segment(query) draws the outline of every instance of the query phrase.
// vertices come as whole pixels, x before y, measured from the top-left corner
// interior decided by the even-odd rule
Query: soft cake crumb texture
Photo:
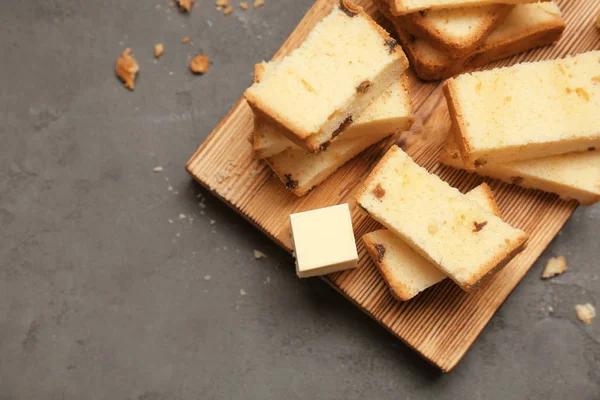
[[[270,115],[276,115],[285,120],[289,129],[297,133],[303,139],[310,135],[318,133],[325,124],[331,124],[341,118],[335,125],[336,129],[347,116],[337,113],[342,109],[347,109],[357,96],[357,87],[367,80],[375,85],[385,72],[388,87],[403,71],[400,59],[401,50],[398,46],[391,55],[380,32],[361,13],[351,18],[335,6],[332,12],[315,26],[301,46],[284,59],[278,62],[276,66],[260,83],[256,83],[248,89],[247,93],[270,110]],[[372,89],[360,97],[368,99]],[[328,134],[327,141],[331,136],[332,130]],[[386,89],[382,87],[379,93]]]
[[[345,269],[353,268],[357,266],[358,256],[353,231],[350,210],[348,204],[338,205],[290,215],[290,221],[296,257],[297,274],[300,278],[326,274]]]
[[[562,274],[569,269],[567,268],[565,257],[561,256],[560,257],[552,258],[549,260],[542,274],[542,278],[547,279]]]
[[[410,247],[390,230],[380,230],[366,234],[363,238],[368,252],[383,273],[383,277],[391,288],[395,297],[403,301],[407,301],[426,289],[445,279],[447,275],[441,271],[428,260]],[[489,212],[497,212],[497,207],[492,192],[486,184],[482,184],[466,194],[468,198],[476,202]]]
[[[489,163],[476,169],[477,174],[487,176],[524,187],[536,189],[558,194],[564,199],[569,200],[574,199],[587,205],[600,201],[600,150],[570,153],[539,158],[505,163]],[[465,165],[461,156],[453,134],[450,133],[442,153],[441,162],[454,168],[465,169]]]
[[[351,125],[338,137],[336,141],[356,139],[362,139],[369,135],[378,135],[395,132],[401,129],[406,129],[405,119],[412,115],[412,105],[407,90],[408,83],[405,75],[394,83],[378,97],[373,100],[371,104],[356,117]],[[283,135],[278,129],[267,123],[258,123],[254,135],[254,150],[259,152],[260,157],[265,158],[278,154],[291,147],[299,149],[300,148]]]
[[[482,157],[489,161],[505,162],[534,157],[523,150],[523,146],[533,146],[537,156],[559,154],[566,151],[562,141],[576,142],[581,141],[584,146],[591,141],[600,141],[600,51],[594,51],[563,59],[521,64],[516,66],[460,75],[450,81],[453,88],[452,97],[460,109],[460,132],[470,149],[472,160]]]
[[[369,177],[357,197],[357,203],[374,218],[401,237],[412,247],[436,265],[464,289],[469,290],[513,252],[517,252],[527,239],[527,235],[522,231],[512,227],[474,202],[439,178],[418,165],[397,146],[393,146]],[[484,227],[477,232],[475,225],[484,223]]]

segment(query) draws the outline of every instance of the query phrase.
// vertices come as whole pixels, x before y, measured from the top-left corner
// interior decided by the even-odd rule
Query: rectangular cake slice
[[[516,5],[500,25],[494,30],[474,53],[461,58],[456,58],[448,52],[437,49],[427,40],[417,37],[406,30],[406,26],[396,17],[393,21],[401,43],[417,75],[424,80],[437,80],[449,78],[465,70],[485,65],[494,61],[509,57],[536,47],[544,46],[557,41],[565,28],[565,23],[562,17],[561,10],[555,2],[540,3]]]
[[[361,139],[373,135],[380,137],[405,130],[411,126],[407,122],[412,122],[410,99],[408,95],[408,88],[409,84],[407,75],[403,75],[379,96],[364,110],[359,114],[343,133],[334,140],[332,144],[338,141]],[[280,153],[289,148],[302,149],[291,141],[274,126],[259,120],[255,122],[255,128],[253,140],[253,147],[257,158],[268,158]]]
[[[515,4],[534,3],[538,0],[388,0],[390,5],[391,13],[396,16],[408,14],[421,11],[443,9],[461,8],[471,6],[483,6],[491,4]]]
[[[486,39],[495,28],[507,17],[513,6],[500,4],[492,4],[483,6],[433,10],[412,13],[398,18],[400,23],[411,33],[430,42],[434,47],[447,52],[455,58],[464,57],[475,51]]]
[[[523,249],[528,237],[526,233],[509,225],[493,214],[487,211],[439,178],[418,165],[397,146],[393,146],[370,174],[357,194],[357,204],[368,214],[393,232],[458,284],[463,290],[470,291],[487,275],[502,267]]]
[[[260,82],[253,84],[245,93],[245,97],[257,116],[279,128],[295,143],[311,152],[318,152],[331,140],[345,129],[371,102],[397,80],[408,67],[408,62],[398,43],[382,28],[373,21],[362,9],[346,0],[342,0],[334,6],[332,12],[316,25],[303,43],[289,55],[276,63]]]
[[[408,245],[391,231],[383,229],[365,234],[363,238],[366,249],[373,261],[380,271],[383,278],[389,287],[393,296],[399,300],[404,301],[409,300],[421,292],[448,277],[431,263]],[[491,190],[487,184],[483,183],[466,194],[468,198],[478,203],[483,208],[501,218],[501,216]]]
[[[566,200],[573,199],[584,205],[589,205],[600,201],[600,148],[599,150],[564,154],[529,160],[518,161],[501,164],[489,163],[481,167],[477,168],[476,172],[481,175],[486,176],[527,188],[536,189],[557,194]],[[465,169],[460,153],[453,134],[449,134],[440,159],[443,164],[460,169]]]
[[[521,64],[509,67],[460,75],[447,81],[444,88],[452,120],[456,127],[458,144],[466,166],[471,169],[492,162],[502,163],[535,158],[570,152],[584,151],[593,147],[600,147],[600,67],[600,51],[592,51],[563,59]]]

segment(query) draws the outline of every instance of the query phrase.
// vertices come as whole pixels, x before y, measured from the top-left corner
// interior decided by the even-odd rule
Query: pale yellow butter
[[[290,215],[291,228],[296,257],[296,269],[298,277],[303,278],[327,274],[356,267],[358,259],[356,244],[353,231],[351,216],[348,203],[309,211]]]

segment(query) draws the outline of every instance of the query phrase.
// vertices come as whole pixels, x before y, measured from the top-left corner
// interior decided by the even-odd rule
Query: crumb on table
[[[240,3],[240,8],[244,9],[242,10],[247,10],[248,8],[248,2],[246,1]]]
[[[157,43],[154,47],[154,56],[157,58],[161,56],[164,52],[164,45],[161,43]]]
[[[253,252],[254,258],[258,260],[259,259],[265,258],[267,257],[264,253],[260,251],[255,249]]]
[[[224,10],[224,15],[230,15],[232,13],[233,9],[231,5],[228,5]]]
[[[542,277],[544,279],[552,278],[552,277],[563,274],[564,272],[568,270],[568,266],[567,266],[565,258],[562,256],[558,257],[554,257],[549,260],[543,272]]]
[[[116,73],[119,78],[124,82],[124,86],[129,89],[133,91],[135,87],[134,83],[136,76],[139,71],[139,67],[135,59],[131,56],[132,50],[128,47],[117,60],[116,63]]]
[[[254,4],[254,8],[258,8],[263,6],[264,4],[264,0],[255,0]]]
[[[575,308],[578,319],[584,323],[588,325],[590,325],[595,317],[595,309],[593,305],[589,303],[582,305],[576,305]]]
[[[229,5],[228,0],[216,0],[216,6],[220,8],[223,8],[228,6]]]
[[[205,55],[198,55],[191,60],[190,64],[190,68],[193,73],[199,74],[203,74],[207,72],[209,68],[210,62],[209,58]]]
[[[178,4],[181,11],[190,12],[191,10],[191,8],[194,2],[194,0],[176,0],[177,4]]]

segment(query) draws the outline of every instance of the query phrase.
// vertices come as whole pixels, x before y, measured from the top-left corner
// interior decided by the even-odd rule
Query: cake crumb
[[[139,71],[139,67],[135,59],[131,56],[132,50],[128,47],[117,60],[116,63],[116,73],[120,80],[123,81],[125,87],[133,91],[135,87],[134,83],[136,76]]]
[[[588,325],[590,325],[595,317],[595,309],[593,305],[589,303],[582,305],[576,305],[575,308],[578,319],[584,323]]]
[[[178,4],[181,11],[190,12],[191,10],[191,8],[194,2],[194,0],[176,0],[177,4]]]
[[[229,6],[229,4],[228,0],[216,0],[216,6],[220,8],[224,8],[228,6]]]
[[[263,253],[260,251],[255,249],[254,251],[253,249],[253,254],[255,259],[259,259],[266,258],[268,257]]]
[[[204,280],[208,281],[211,280],[211,275],[205,275],[204,278]]]
[[[194,57],[190,63],[190,68],[193,73],[198,74],[203,74],[207,72],[209,68],[210,62],[209,58],[205,55],[199,55],[195,57]]]
[[[225,14],[226,16],[231,14],[233,10],[232,6],[230,5],[226,7],[223,12],[224,12],[224,16]]]
[[[263,6],[264,4],[264,0],[255,0],[254,4],[254,8],[258,8]]]
[[[190,37],[188,36],[186,36],[182,38],[181,41],[183,43],[189,43],[190,41]]]
[[[164,53],[164,45],[161,43],[157,43],[154,47],[154,55],[157,59],[158,58]]]
[[[153,168],[153,172],[160,173],[158,172],[163,172],[163,167],[161,166],[157,166]]]
[[[247,293],[242,287],[239,292],[240,296],[245,296]]]
[[[245,1],[240,3],[240,8],[244,10],[247,10],[248,8],[248,2]]]
[[[542,275],[542,279],[546,279],[551,278],[555,276],[563,274],[568,269],[565,258],[562,256],[558,257],[554,257],[549,260],[544,270]]]

